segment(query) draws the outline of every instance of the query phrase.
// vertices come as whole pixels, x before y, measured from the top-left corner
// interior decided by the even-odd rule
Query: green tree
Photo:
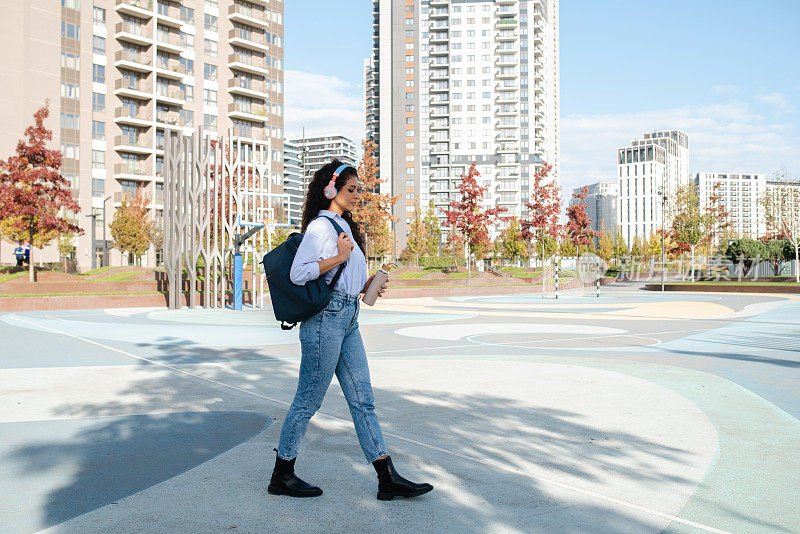
[[[133,255],[137,264],[140,262],[141,256],[145,253],[151,242],[151,237],[154,233],[154,222],[149,218],[147,206],[150,199],[143,193],[143,188],[139,187],[125,198],[115,212],[109,227],[115,248]]]
[[[618,259],[624,256],[628,252],[628,247],[623,234],[620,226],[618,226],[614,235],[613,239],[612,246],[614,261],[614,265],[616,265]]]
[[[416,196],[414,206],[414,213],[411,225],[411,230],[408,234],[406,248],[403,252],[403,259],[413,260],[415,265],[419,265],[419,257],[426,254],[426,246],[428,242],[427,227],[423,219],[420,208],[419,197]]]
[[[764,250],[765,259],[769,260],[773,266],[774,276],[778,276],[783,269],[784,263],[792,259],[794,250],[790,242],[785,239],[772,239],[765,243]]]
[[[697,246],[705,243],[713,237],[717,222],[714,213],[700,209],[697,187],[693,184],[687,184],[679,187],[676,196],[676,213],[670,231],[671,238],[677,253],[690,251],[692,268],[691,280],[694,281],[694,265],[695,251]]]
[[[734,264],[742,263],[744,267],[744,273],[749,272],[754,262],[758,261],[765,256],[766,252],[764,244],[759,241],[748,238],[742,238],[734,241],[727,246],[726,255]]]
[[[520,223],[518,218],[512,218],[509,225],[502,233],[501,236],[501,244],[502,256],[508,259],[515,261],[524,254],[526,247],[521,235]]]
[[[433,201],[430,201],[423,220],[426,231],[426,238],[424,250],[424,256],[435,256],[439,254],[441,228],[439,219],[436,214],[436,209]]]

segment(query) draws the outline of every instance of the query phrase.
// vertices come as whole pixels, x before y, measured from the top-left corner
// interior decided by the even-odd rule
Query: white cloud
[[[721,85],[716,85],[711,87],[711,92],[718,95],[731,95],[739,93],[739,88],[737,85],[729,84],[723,84]]]
[[[762,116],[750,110],[747,104],[735,100],[724,104],[685,107],[636,113],[587,115],[568,115],[561,119],[561,170],[563,191],[602,179],[614,180],[616,176],[616,150],[648,131],[677,128],[687,132],[689,139],[691,172],[722,170],[746,170],[771,174],[777,169],[784,166],[795,172],[800,168],[800,136],[797,125],[792,123],[769,122]]]
[[[358,145],[365,135],[364,87],[355,86],[336,77],[298,71],[286,70],[285,75],[285,132],[287,137],[300,136],[304,126],[306,136],[325,134],[342,134],[353,139]]]
[[[789,111],[793,110],[794,106],[790,104],[788,99],[783,93],[777,92],[761,95],[756,96],[762,102],[774,106],[782,110]]]

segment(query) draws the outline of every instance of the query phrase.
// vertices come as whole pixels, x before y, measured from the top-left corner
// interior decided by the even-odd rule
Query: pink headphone
[[[331,180],[328,185],[324,189],[324,197],[330,200],[334,198],[339,193],[335,187],[335,182],[338,177],[343,170],[351,166],[344,164],[338,167],[334,172]]]

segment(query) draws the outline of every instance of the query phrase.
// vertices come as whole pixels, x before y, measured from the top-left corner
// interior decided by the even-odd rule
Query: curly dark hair
[[[343,163],[336,158],[316,171],[309,185],[303,209],[301,232],[305,232],[307,227],[312,220],[318,216],[320,210],[329,209],[332,201],[324,197],[324,189],[330,181],[335,170]],[[365,251],[365,237],[359,225],[353,220],[352,213],[344,210],[342,217],[350,227],[355,241],[361,250]],[[341,190],[349,178],[357,175],[356,169],[349,165],[336,179],[335,184],[336,190]]]

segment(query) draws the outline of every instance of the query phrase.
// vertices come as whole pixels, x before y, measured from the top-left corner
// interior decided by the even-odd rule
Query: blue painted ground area
[[[395,503],[376,514],[372,472],[363,463],[349,424],[349,411],[335,384],[309,429],[300,457],[327,463],[304,463],[302,469],[328,484],[322,498],[306,504],[271,498],[264,491],[282,418],[297,386],[298,330],[281,331],[270,310],[91,310],[11,313],[0,316],[0,515],[0,532],[26,533],[57,525],[60,532],[172,532],[383,531],[426,530],[468,532],[507,531],[691,532],[800,532],[800,299],[780,295],[698,294],[603,290],[599,298],[576,293],[545,300],[538,294],[457,297],[387,301],[374,308],[363,306],[359,321],[368,356],[380,373],[375,394],[393,454],[418,477],[434,477],[437,490],[418,502]],[[625,434],[629,441],[605,442]]]

